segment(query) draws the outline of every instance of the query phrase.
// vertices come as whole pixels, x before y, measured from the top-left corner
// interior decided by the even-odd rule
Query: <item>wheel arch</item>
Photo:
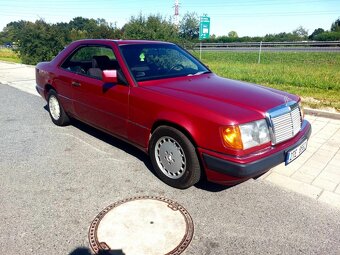
[[[56,91],[55,86],[54,88],[51,84],[47,83],[49,84],[46,84],[44,88],[45,88],[44,93],[45,98],[47,101],[47,96],[50,90],[52,90],[52,89]]]
[[[177,123],[173,121],[167,120],[163,120],[157,120],[153,125],[150,132],[149,142],[153,133],[158,127],[163,126],[168,126],[176,129],[183,133],[190,141],[196,149],[198,145],[196,141],[189,130],[183,125]],[[148,150],[149,152],[149,147]]]

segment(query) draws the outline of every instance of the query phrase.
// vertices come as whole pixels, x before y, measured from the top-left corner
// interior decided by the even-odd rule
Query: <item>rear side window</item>
[[[80,48],[77,52],[74,53],[70,60],[71,61],[92,61],[93,56],[103,56],[103,55],[107,56],[110,60],[114,60],[116,59],[112,49],[105,47],[94,47],[88,46],[90,47],[84,47]]]
[[[120,69],[114,53],[112,49],[108,47],[104,46],[83,46],[79,48],[73,53],[69,56],[60,67],[68,71],[98,79],[102,79],[102,70],[118,70]]]

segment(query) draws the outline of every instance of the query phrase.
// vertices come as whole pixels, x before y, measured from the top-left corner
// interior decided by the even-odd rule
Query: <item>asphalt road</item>
[[[0,220],[0,254],[73,254],[89,255],[87,235],[90,223],[103,208],[117,200],[142,195],[164,196],[178,202],[186,208],[192,216],[195,227],[194,238],[184,254],[340,254],[340,210],[298,194],[284,190],[260,180],[251,180],[228,189],[204,183],[186,190],[177,190],[167,186],[157,179],[152,172],[148,158],[142,153],[128,145],[78,122],[68,127],[57,127],[50,121],[48,113],[44,108],[46,104],[43,99],[4,85],[0,85]]]

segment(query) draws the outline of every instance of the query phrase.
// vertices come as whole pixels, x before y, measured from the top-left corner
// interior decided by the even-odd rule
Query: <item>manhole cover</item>
[[[135,255],[140,255],[144,254],[151,255],[158,255],[165,254],[170,255],[181,254],[187,247],[192,239],[194,228],[193,222],[191,217],[185,208],[172,200],[161,197],[149,196],[140,196],[119,201],[107,207],[101,212],[97,216],[91,224],[89,231],[89,239],[92,250],[97,253],[103,250],[115,251],[115,254]]]

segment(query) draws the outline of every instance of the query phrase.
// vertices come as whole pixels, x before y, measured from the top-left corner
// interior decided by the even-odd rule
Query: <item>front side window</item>
[[[169,44],[135,44],[131,45],[124,45],[120,46],[123,55],[132,74],[137,81],[142,81],[174,77],[196,75],[208,72],[211,72],[192,56],[178,46]]]
[[[68,58],[66,60],[61,66],[64,69],[76,73],[89,76],[98,79],[102,79],[102,70],[118,70],[119,66],[113,51],[112,49],[104,46],[83,46],[77,50]]]

